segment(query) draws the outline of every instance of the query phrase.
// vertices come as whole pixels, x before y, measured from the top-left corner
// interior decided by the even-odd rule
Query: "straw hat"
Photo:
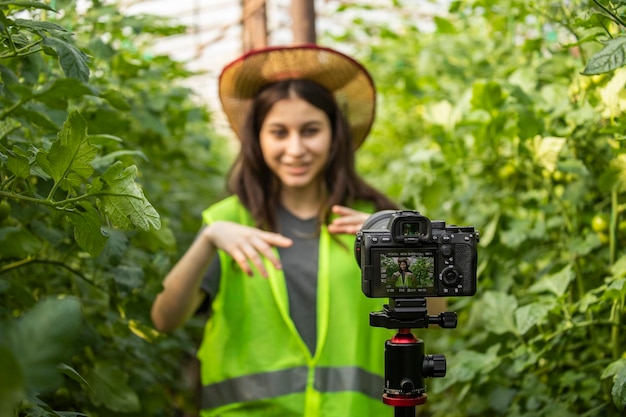
[[[375,115],[375,89],[373,81],[365,68],[355,60],[337,51],[315,45],[299,45],[295,46],[272,47],[251,51],[227,65],[223,70],[219,79],[219,95],[223,108],[234,131],[238,134],[254,97],[262,87],[273,82],[287,79],[300,78],[312,80],[323,86],[333,93],[338,104],[345,116],[352,131],[354,149],[358,148],[363,142],[370,130]]]

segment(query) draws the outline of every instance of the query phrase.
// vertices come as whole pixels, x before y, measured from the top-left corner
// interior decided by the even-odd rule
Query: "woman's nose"
[[[286,152],[291,155],[302,155],[305,151],[305,147],[301,135],[297,133],[294,133],[289,136],[289,139],[287,143],[287,147]]]

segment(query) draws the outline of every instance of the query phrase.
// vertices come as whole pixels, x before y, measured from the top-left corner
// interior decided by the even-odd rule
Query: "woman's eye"
[[[284,137],[287,135],[286,130],[279,129],[281,130],[271,130],[270,133],[273,136],[279,138]]]
[[[305,128],[302,133],[306,136],[313,136],[319,132],[319,128],[313,127],[309,128]]]

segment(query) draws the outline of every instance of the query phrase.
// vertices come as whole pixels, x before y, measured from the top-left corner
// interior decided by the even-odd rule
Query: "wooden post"
[[[291,9],[293,40],[294,45],[295,44],[316,43],[316,26],[315,28],[316,17],[314,5],[314,0],[292,0]]]
[[[243,32],[242,47],[244,52],[248,52],[254,49],[263,48],[267,46],[267,30],[266,7],[266,0],[241,0],[243,13],[242,14]]]

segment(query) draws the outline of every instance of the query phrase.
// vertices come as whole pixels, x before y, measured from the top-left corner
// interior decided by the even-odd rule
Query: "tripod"
[[[444,377],[446,372],[446,360],[443,354],[424,355],[424,342],[416,337],[411,333],[411,328],[426,328],[431,324],[436,324],[443,328],[455,328],[457,323],[456,313],[452,312],[441,313],[437,316],[429,316],[427,311],[426,298],[390,298],[389,303],[384,305],[382,311],[370,313],[370,325],[374,327],[384,327],[390,329],[398,329],[398,333],[390,339],[385,342],[385,384],[382,397],[383,403],[394,407],[394,417],[415,417],[416,413],[415,407],[426,403],[427,397],[424,381],[424,377]]]

